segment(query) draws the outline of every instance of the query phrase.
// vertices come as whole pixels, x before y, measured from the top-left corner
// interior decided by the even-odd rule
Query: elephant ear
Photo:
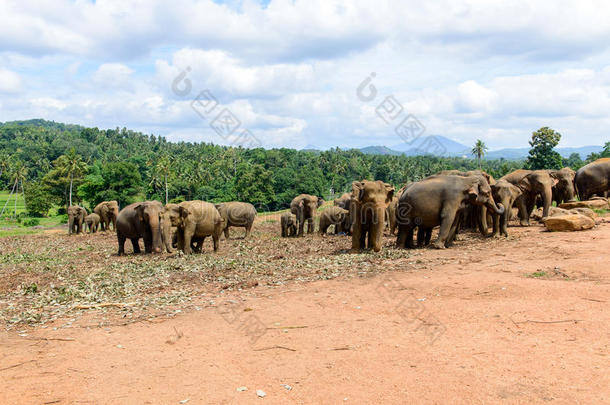
[[[559,182],[560,178],[560,174],[557,172],[552,172],[551,174],[550,172],[551,186],[551,187],[555,187]]]
[[[134,211],[136,211],[141,222],[142,220],[143,222],[143,213],[145,206],[143,203],[141,203],[133,207]]]
[[[364,189],[364,182],[362,181],[353,181],[352,184],[352,198],[354,198],[358,201],[361,201],[363,197]]]
[[[180,206],[179,209],[180,216],[183,218],[187,218],[190,213],[190,212],[187,208]]]
[[[392,185],[388,183],[384,183],[384,186],[386,194],[386,204],[387,204],[391,203],[394,195],[395,189],[396,188]]]
[[[524,178],[520,180],[518,184],[516,185],[521,191],[523,193],[531,189],[531,183],[529,179],[529,176],[525,176]]]

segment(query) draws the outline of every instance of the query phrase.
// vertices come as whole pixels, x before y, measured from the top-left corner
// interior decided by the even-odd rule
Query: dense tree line
[[[346,150],[336,149],[320,152],[289,149],[249,149],[220,146],[208,143],[168,142],[164,137],[139,133],[122,128],[103,130],[40,120],[0,123],[0,189],[10,189],[14,180],[13,175],[15,166],[26,168],[24,188],[30,211],[44,214],[51,205],[68,205],[71,197],[77,202],[95,206],[99,201],[117,199],[122,206],[137,200],[152,199],[172,201],[198,199],[214,202],[234,200],[247,201],[270,210],[286,208],[294,196],[301,193],[320,195],[328,199],[331,189],[337,194],[349,190],[354,179],[377,179],[391,183],[398,187],[442,170],[452,169],[471,170],[480,167],[497,178],[524,165],[524,161],[488,160],[473,159],[420,156],[367,155],[355,149]],[[584,163],[577,154],[559,162],[552,156],[555,165],[568,165],[577,170]],[[557,137],[545,130],[540,136],[542,153],[548,149],[548,143],[555,143]],[[545,159],[538,151],[527,165],[532,167]],[[484,145],[478,146],[480,152]]]

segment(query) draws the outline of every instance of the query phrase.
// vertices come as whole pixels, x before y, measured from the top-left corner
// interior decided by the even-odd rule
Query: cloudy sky
[[[371,145],[395,146],[403,141],[395,132],[395,124],[410,114],[425,127],[426,134],[441,134],[470,146],[479,137],[492,149],[526,146],[532,130],[548,125],[562,133],[561,146],[600,145],[607,141],[610,122],[610,4],[606,1],[496,1],[484,0],[388,1],[280,0],[263,1],[159,0],[0,0],[0,121],[39,118],[103,128],[125,127],[178,140],[226,143],[208,124],[215,117],[195,113],[191,102],[205,91],[225,107],[266,147],[359,147]]]

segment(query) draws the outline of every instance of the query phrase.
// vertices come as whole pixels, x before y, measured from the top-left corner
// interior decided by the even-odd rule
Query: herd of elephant
[[[392,236],[397,231],[397,247],[415,248],[414,233],[417,228],[416,242],[418,247],[431,246],[437,248],[449,247],[462,227],[476,228],[485,236],[508,235],[507,226],[514,206],[518,208],[520,224],[528,227],[531,213],[538,203],[543,207],[542,217],[547,217],[553,201],[560,203],[574,200],[578,196],[583,201],[595,196],[607,197],[610,188],[610,158],[602,158],[583,167],[576,172],[569,168],[558,170],[516,170],[497,180],[480,170],[464,172],[456,170],[443,171],[419,181],[407,184],[396,192],[395,187],[381,181],[353,181],[351,193],[345,193],[321,213],[319,220],[319,232],[324,235],[332,224],[336,232],[352,236],[352,251],[358,251],[366,247],[376,252],[381,250],[382,236],[387,225]],[[164,247],[170,253],[176,248],[187,254],[201,251],[205,238],[211,235],[215,252],[223,232],[228,239],[230,227],[244,227],[248,238],[257,213],[254,205],[243,202],[231,202],[216,204],[198,200],[164,205],[157,201],[146,201],[131,204],[120,210],[116,200],[99,203],[89,215],[83,207],[73,206],[68,207],[69,233],[80,233],[86,224],[90,232],[96,232],[101,225],[102,230],[110,230],[111,223],[117,234],[120,255],[124,253],[124,246],[127,239],[131,241],[134,253],[140,253],[139,239],[143,239],[146,253],[161,252]],[[313,233],[316,211],[325,201],[320,197],[302,194],[292,200],[289,211],[280,216],[281,237],[302,236],[306,225],[308,233]],[[439,226],[438,238],[431,243],[432,230]],[[488,225],[491,221],[494,226],[490,235]]]

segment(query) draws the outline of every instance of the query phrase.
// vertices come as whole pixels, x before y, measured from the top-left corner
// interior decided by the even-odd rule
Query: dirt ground
[[[268,219],[259,221],[252,240],[233,239],[221,242],[221,251],[213,255],[206,240],[206,253],[187,257],[176,254],[116,257],[116,242],[111,234],[81,235],[48,234],[0,239],[0,314],[6,326],[0,334],[0,404],[86,404],[321,403],[325,404],[400,403],[610,403],[610,225],[608,216],[596,229],[574,233],[548,233],[539,225],[509,228],[509,239],[483,239],[475,234],[461,235],[455,246],[447,250],[418,249],[409,251],[392,249],[394,238],[386,237],[382,253],[347,254],[351,239],[339,236],[278,239],[279,224]],[[105,308],[78,309],[99,303],[113,304]]]

